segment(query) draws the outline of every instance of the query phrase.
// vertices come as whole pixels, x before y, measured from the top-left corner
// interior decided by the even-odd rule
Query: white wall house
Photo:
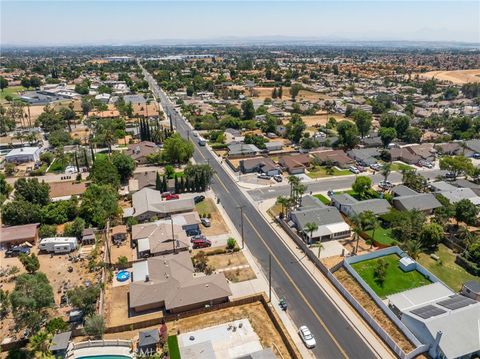
[[[40,147],[24,147],[18,148],[13,149],[6,155],[5,160],[8,162],[13,163],[36,162],[40,160],[40,155],[41,151]]]

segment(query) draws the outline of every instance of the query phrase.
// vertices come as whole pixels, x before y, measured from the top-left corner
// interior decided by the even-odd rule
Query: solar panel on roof
[[[416,315],[424,319],[427,319],[441,314],[446,313],[446,311],[440,308],[436,307],[432,305],[427,305],[422,307],[421,307],[411,311],[411,313]]]
[[[448,309],[453,310],[454,310],[468,306],[476,303],[476,301],[470,298],[460,295],[455,295],[450,297],[450,298],[437,303],[439,305]]]

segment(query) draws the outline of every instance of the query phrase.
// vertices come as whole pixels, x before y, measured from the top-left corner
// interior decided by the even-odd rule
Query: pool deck
[[[68,359],[72,359],[88,357],[107,356],[121,356],[129,358],[134,358],[134,354],[131,350],[131,341],[93,341],[91,343],[87,342],[77,343],[69,352],[67,356]],[[101,345],[102,342],[106,344]]]

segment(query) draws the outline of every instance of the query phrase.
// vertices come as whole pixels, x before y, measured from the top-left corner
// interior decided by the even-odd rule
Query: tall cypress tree
[[[181,193],[181,191],[178,180],[178,178],[175,174],[174,178],[175,184],[175,193]]]
[[[166,175],[163,175],[163,182],[162,184],[163,192],[166,192],[168,187]]]
[[[187,192],[189,191],[186,188],[185,178],[182,175],[181,179],[181,183],[182,191]]]
[[[80,168],[78,159],[77,152],[74,152],[74,156],[75,162],[77,168],[77,172],[80,173]]]
[[[87,168],[88,171],[90,167],[89,164],[88,159],[87,152],[85,148],[83,148],[83,152],[85,164]]]
[[[161,179],[159,174],[157,171],[156,176],[156,190],[161,191],[162,191],[162,187],[163,187]]]
[[[90,145],[90,147],[92,158],[92,162],[95,162],[95,155],[94,150],[92,145]]]

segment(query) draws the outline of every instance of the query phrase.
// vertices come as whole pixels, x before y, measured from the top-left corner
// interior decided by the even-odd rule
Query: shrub
[[[87,335],[96,339],[101,339],[103,336],[105,329],[105,324],[103,316],[94,314],[86,318],[84,329]]]
[[[233,238],[231,237],[227,239],[227,249],[232,250],[234,247],[235,249],[236,244],[236,240]]]

